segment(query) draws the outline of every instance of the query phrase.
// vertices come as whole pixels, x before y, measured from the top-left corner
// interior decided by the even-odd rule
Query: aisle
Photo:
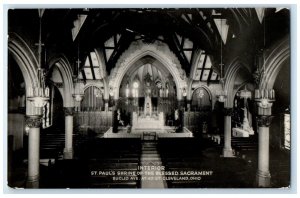
[[[159,170],[151,170],[151,165],[153,169],[154,168],[162,167],[162,163],[160,155],[157,149],[157,146],[156,135],[152,135],[148,136],[144,136],[142,143],[141,157],[140,160],[140,165],[144,170],[142,175],[141,173],[141,188],[167,188],[167,186],[166,182],[162,180],[161,176],[157,176],[157,175],[153,176],[153,172],[162,172]]]

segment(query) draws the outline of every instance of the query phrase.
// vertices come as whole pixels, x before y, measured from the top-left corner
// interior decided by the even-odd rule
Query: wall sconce
[[[27,94],[27,98],[35,107],[40,108],[46,105],[50,98],[49,97],[49,88],[45,86],[45,76],[44,72],[42,68],[42,63],[41,59],[42,53],[42,19],[41,21],[42,15],[39,15],[40,19],[39,26],[39,41],[37,45],[38,45],[38,64],[37,77],[38,77],[37,81],[38,81],[36,86],[33,86],[31,89],[30,87]]]

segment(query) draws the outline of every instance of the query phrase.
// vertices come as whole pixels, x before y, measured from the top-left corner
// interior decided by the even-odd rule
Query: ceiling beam
[[[93,80],[96,80],[94,69],[94,68],[90,54],[88,54],[88,58],[90,63],[91,73],[92,71]]]

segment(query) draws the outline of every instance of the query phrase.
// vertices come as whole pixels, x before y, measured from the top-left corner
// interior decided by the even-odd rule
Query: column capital
[[[260,127],[269,127],[271,124],[272,120],[274,116],[270,116],[271,115],[267,116],[260,116],[256,117],[258,118],[257,120],[259,128]]]
[[[224,108],[223,110],[224,116],[232,116],[233,114],[233,108]]]
[[[74,113],[74,107],[64,107],[63,110],[64,108],[64,112],[65,116],[72,116]]]
[[[28,126],[30,128],[39,128],[41,126],[42,122],[42,116],[40,115],[26,115],[25,120],[26,126]]]

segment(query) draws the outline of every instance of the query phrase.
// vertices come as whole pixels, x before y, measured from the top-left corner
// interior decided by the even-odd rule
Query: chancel
[[[156,188],[263,188],[287,188],[291,186],[290,152],[291,148],[290,111],[290,57],[290,8],[249,7],[245,8],[200,8],[131,8],[17,9],[8,10],[7,64],[8,72],[8,130],[7,134],[8,170],[7,174],[8,186],[15,188]]]

